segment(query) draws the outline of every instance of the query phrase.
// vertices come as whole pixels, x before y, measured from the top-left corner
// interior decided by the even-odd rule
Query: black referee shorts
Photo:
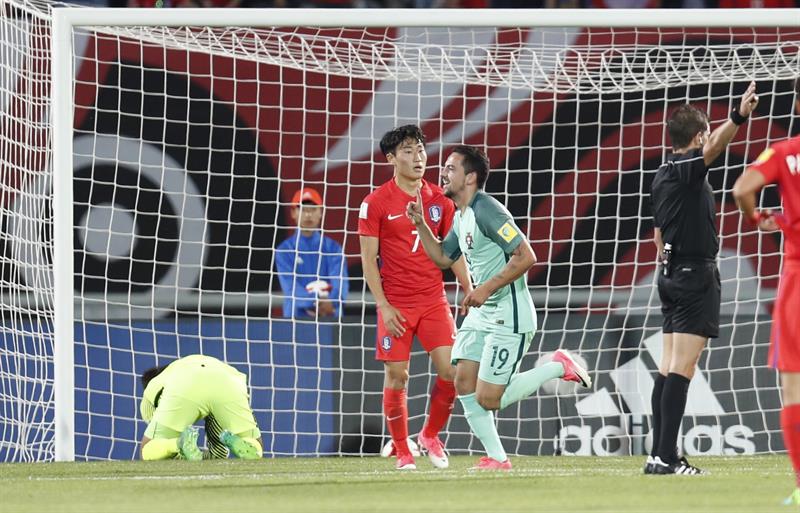
[[[658,292],[662,304],[663,326],[663,333],[686,333],[711,338],[719,337],[719,328],[721,297],[721,285],[719,271],[715,262],[697,261],[675,261],[670,263],[670,272],[668,276],[664,276],[662,267],[658,267]]]

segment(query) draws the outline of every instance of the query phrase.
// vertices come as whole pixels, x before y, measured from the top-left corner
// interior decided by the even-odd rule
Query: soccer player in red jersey
[[[429,355],[438,375],[431,391],[430,410],[426,423],[418,439],[420,448],[426,451],[432,463],[439,468],[447,468],[448,460],[438,434],[449,418],[455,398],[454,379],[455,371],[451,364],[451,348],[455,339],[456,327],[444,290],[441,271],[428,257],[421,245],[417,230],[406,215],[406,205],[415,199],[419,190],[426,206],[425,218],[434,233],[442,239],[450,229],[455,209],[451,200],[445,197],[441,188],[423,179],[427,158],[424,135],[417,125],[405,125],[387,132],[380,141],[381,150],[394,168],[394,177],[365,198],[359,210],[359,229],[362,265],[365,279],[375,299],[378,311],[376,359],[384,362],[385,373],[383,403],[384,412],[397,457],[396,468],[404,470],[417,468],[408,446],[408,415],[406,393],[411,345],[415,334]],[[463,257],[451,267],[466,294],[473,290]]]
[[[785,501],[786,505],[800,505],[800,314],[800,222],[800,135],[775,144],[765,150],[736,181],[733,194],[744,216],[765,231],[783,230],[784,239],[784,258],[778,293],[774,307],[769,364],[778,370],[781,378],[783,407],[781,414],[781,425],[786,447],[794,468],[797,487]],[[767,184],[777,184],[783,203],[783,214],[774,214],[770,211],[759,212],[756,208],[756,194]],[[800,77],[795,82],[795,110],[800,115]]]

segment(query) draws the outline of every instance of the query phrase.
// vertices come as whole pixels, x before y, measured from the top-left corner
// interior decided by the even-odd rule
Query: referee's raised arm
[[[681,105],[672,112],[666,125],[673,151],[658,169],[652,183],[651,196],[655,230],[655,242],[659,250],[658,292],[662,304],[663,328],[663,351],[651,398],[653,438],[653,448],[644,469],[647,474],[675,474],[694,475],[704,473],[677,454],[677,439],[686,404],[689,385],[695,371],[696,364],[708,339],[719,335],[721,284],[716,261],[719,243],[715,220],[715,202],[712,189],[707,178],[709,167],[725,149],[735,135],[739,126],[746,122],[758,102],[755,83],[750,83],[736,108],[731,111],[729,118],[711,133],[706,113],[690,105]]]
[[[731,111],[729,118],[712,132],[703,147],[703,155],[706,166],[710,166],[725,149],[735,135],[739,126],[747,121],[750,115],[758,104],[758,99],[755,82],[751,82],[741,99],[739,106]]]

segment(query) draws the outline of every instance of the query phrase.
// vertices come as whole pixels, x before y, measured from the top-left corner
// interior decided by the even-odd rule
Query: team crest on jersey
[[[474,241],[471,233],[468,232],[465,237],[465,241],[468,249],[472,250]]]
[[[441,220],[442,211],[441,207],[437,205],[429,206],[429,216],[432,222],[437,223]]]
[[[381,346],[384,351],[387,351],[391,349],[392,344],[391,337],[389,336],[384,336],[381,342]]]

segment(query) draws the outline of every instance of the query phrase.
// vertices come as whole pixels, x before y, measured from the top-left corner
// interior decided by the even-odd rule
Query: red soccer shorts
[[[785,260],[773,314],[773,322],[771,336],[771,343],[768,362],[773,367],[785,372],[800,372],[800,262],[792,262]]]
[[[441,346],[452,346],[455,340],[456,326],[448,303],[444,296],[441,301],[430,305],[425,305],[418,307],[395,307],[406,319],[406,331],[401,337],[394,337],[387,331],[379,309],[377,322],[376,361],[409,361],[414,334],[419,339],[423,348],[429,353],[434,349]]]

